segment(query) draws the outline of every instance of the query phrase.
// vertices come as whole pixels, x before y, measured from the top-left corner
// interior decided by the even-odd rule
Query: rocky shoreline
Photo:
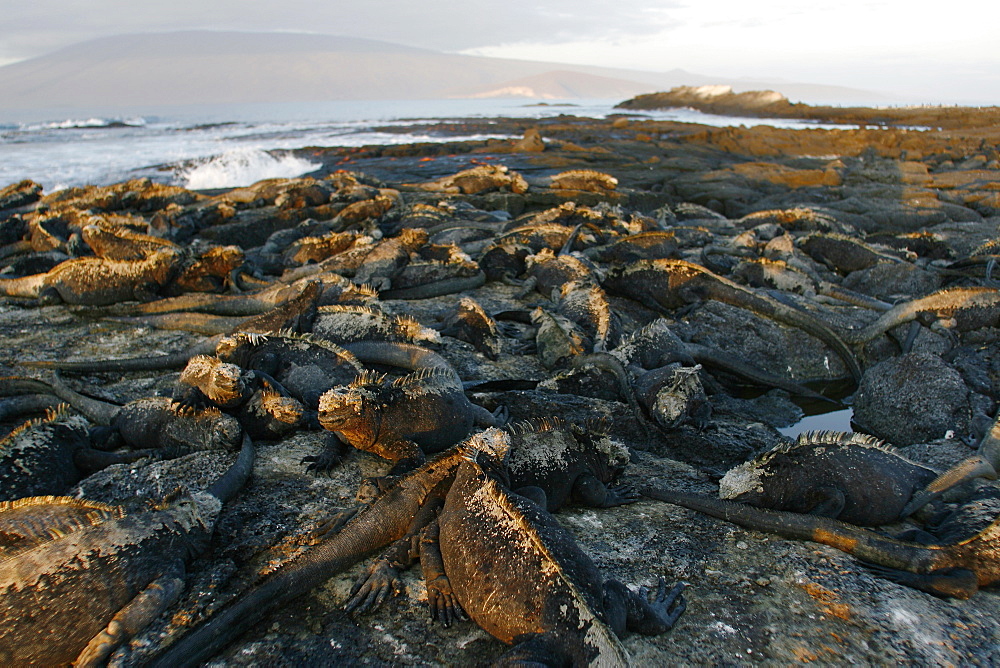
[[[948,287],[996,286],[984,267],[1000,232],[1000,127],[990,110],[945,110],[936,116],[893,110],[810,112],[791,104],[788,115],[888,127],[843,130],[709,127],[643,118],[639,99],[612,118],[470,119],[420,128],[392,126],[381,130],[505,134],[522,139],[300,150],[301,155],[324,166],[306,177],[204,194],[141,181],[45,194],[25,183],[0,190],[0,218],[6,247],[27,239],[32,254],[73,253],[72,232],[95,215],[189,247],[236,245],[257,267],[258,278],[272,282],[310,274],[309,263],[265,269],[265,245],[281,231],[315,235],[356,232],[384,242],[407,228],[428,230],[427,248],[457,244],[463,256],[445,261],[418,248],[408,257],[411,273],[371,274],[383,294],[379,307],[430,327],[452,315],[461,296],[474,298],[488,314],[558,310],[558,302],[521,284],[528,269],[491,274],[485,256],[494,241],[519,225],[588,223],[574,248],[605,276],[615,263],[597,252],[612,242],[644,231],[673,232],[668,256],[696,264],[810,316],[839,333],[856,332],[881,315],[872,305],[905,303]],[[878,578],[837,549],[748,530],[672,505],[646,500],[609,509],[567,508],[557,515],[606,575],[633,585],[652,586],[657,576],[686,583],[687,610],[673,629],[662,636],[629,635],[623,640],[636,665],[784,665],[807,662],[990,665],[1000,660],[1000,596],[987,588],[967,600],[942,599]],[[621,335],[607,342],[637,383],[644,365],[627,350],[628,335],[661,318],[681,347],[672,368],[694,369],[691,351],[699,346],[841,399],[852,394],[856,423],[918,462],[943,470],[974,452],[966,442],[999,408],[998,320],[964,330],[922,326],[905,354],[906,324],[854,346],[863,373],[854,384],[848,364],[817,336],[734,303],[708,298],[671,310],[606,290]],[[683,399],[674,413],[647,404],[645,418],[636,416],[606,369],[544,362],[538,323],[508,322],[494,358],[469,341],[444,335],[433,347],[467,380],[533,379],[537,388],[476,393],[471,398],[491,410],[506,405],[513,421],[558,415],[574,423],[602,417],[633,454],[623,481],[715,494],[714,476],[781,442],[777,429],[798,421],[808,401],[702,362],[697,388],[674,392]],[[281,559],[281,543],[305,535],[331,514],[352,506],[361,479],[388,471],[387,461],[356,450],[326,475],[307,471],[301,460],[321,450],[323,431],[299,431],[279,441],[260,443],[253,481],[223,512],[209,551],[190,564],[181,600],[111,658],[112,665],[142,665],[173,635],[207,617],[269,561]],[[351,617],[342,605],[363,564],[342,573],[253,629],[216,661],[217,665],[473,665],[492,661],[504,647],[470,622],[431,626],[418,567],[404,575],[405,591],[372,613]],[[8,296],[0,309],[3,375],[47,375],[24,361],[106,359],[182,351],[204,335],[127,321],[100,309]],[[83,480],[69,494],[138,509],[179,485],[202,490],[233,458],[225,452],[197,452],[180,458],[112,466]],[[173,390],[177,372],[64,372],[72,387],[118,403]],[[412,299],[389,299],[392,290],[473,276],[471,267],[485,273],[485,283]],[[589,176],[562,188],[556,175],[592,169],[616,181]],[[824,250],[809,246],[808,238],[843,238],[850,249]],[[456,176],[469,169],[489,174],[475,185]],[[760,274],[763,259],[783,262],[783,272]],[[834,288],[856,296],[854,303],[830,296]],[[771,117],[781,100],[758,106]],[[11,251],[4,263],[30,255]]]

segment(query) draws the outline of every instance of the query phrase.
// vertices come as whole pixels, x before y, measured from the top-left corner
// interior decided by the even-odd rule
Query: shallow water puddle
[[[803,432],[812,431],[827,430],[848,432],[852,431],[851,420],[853,416],[853,409],[849,407],[825,413],[804,416],[799,422],[788,427],[777,429],[782,435],[793,439]]]

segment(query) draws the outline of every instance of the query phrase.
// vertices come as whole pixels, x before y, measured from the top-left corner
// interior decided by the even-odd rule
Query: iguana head
[[[303,405],[299,401],[292,397],[284,396],[272,391],[267,391],[262,395],[261,403],[264,410],[279,422],[290,425],[296,425],[300,423],[303,418],[305,410]]]
[[[245,391],[245,383],[242,369],[238,366],[223,362],[214,357],[206,355],[196,355],[190,359],[181,374],[179,380],[181,384],[196,387],[217,405],[225,405],[230,402],[241,399]]]
[[[356,447],[374,442],[378,434],[379,412],[375,409],[374,394],[364,387],[341,386],[330,389],[319,398],[318,419],[322,427],[337,434]]]

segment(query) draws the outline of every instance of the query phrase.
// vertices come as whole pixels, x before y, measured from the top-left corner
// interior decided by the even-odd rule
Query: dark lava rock
[[[950,430],[962,435],[968,431],[971,411],[968,390],[959,372],[936,355],[924,352],[915,352],[879,363],[865,373],[854,399],[855,420],[875,435],[899,446],[903,446],[941,438]]]

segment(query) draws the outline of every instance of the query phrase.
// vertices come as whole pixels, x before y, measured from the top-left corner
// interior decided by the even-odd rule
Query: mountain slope
[[[474,96],[523,92],[529,89],[543,97],[629,97],[685,84],[731,83],[740,88],[760,86],[760,82],[733,82],[677,70],[661,73],[450,54],[365,39],[306,34],[190,31],[120,36],[88,41],[33,59],[0,67],[0,110],[60,107],[110,106],[364,99],[420,99]],[[780,89],[794,98],[785,86]]]

